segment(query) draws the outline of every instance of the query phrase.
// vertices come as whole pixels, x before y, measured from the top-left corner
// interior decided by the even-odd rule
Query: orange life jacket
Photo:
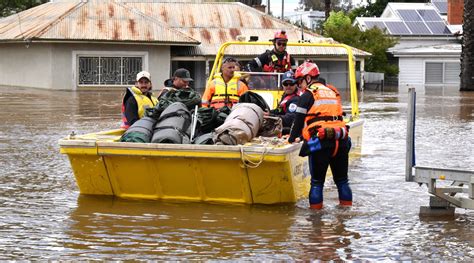
[[[330,85],[324,85],[320,83],[312,83],[308,89],[312,94],[314,98],[314,103],[307,113],[305,120],[305,126],[302,132],[304,139],[308,141],[311,137],[317,133],[319,128],[337,128],[344,129],[347,135],[346,124],[343,120],[343,113],[341,99],[340,95],[336,88]]]

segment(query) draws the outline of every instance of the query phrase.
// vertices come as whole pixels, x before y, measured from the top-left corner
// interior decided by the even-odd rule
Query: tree
[[[371,53],[373,55],[366,60],[366,70],[373,72],[382,72],[388,75],[394,75],[398,74],[398,67],[389,63],[387,55],[387,50],[391,47],[395,46],[398,40],[387,35],[382,31],[376,27],[362,32],[358,27],[352,26],[350,18],[341,11],[337,12],[331,12],[330,16],[324,24],[324,36],[333,38],[334,40]]]
[[[416,0],[376,0],[373,4],[370,0],[366,6],[356,8],[352,10],[349,14],[352,22],[357,17],[379,17],[383,12],[389,2],[398,2],[417,3],[422,2],[424,1]]]
[[[462,51],[461,54],[461,84],[460,91],[474,91],[474,0],[464,0],[464,6],[463,29]]]
[[[0,17],[5,17],[22,11],[33,7],[44,3],[48,2],[48,0],[1,0],[0,3]]]

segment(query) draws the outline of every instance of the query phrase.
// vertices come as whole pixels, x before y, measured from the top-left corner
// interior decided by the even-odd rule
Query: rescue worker
[[[153,108],[158,102],[157,98],[153,96],[151,91],[152,87],[151,78],[150,73],[146,71],[141,71],[136,75],[136,79],[135,86],[126,89],[126,91],[122,101],[121,114],[122,112],[122,121],[121,128],[127,129],[136,122],[136,121],[145,116],[146,108]]]
[[[285,31],[279,31],[274,34],[274,38],[272,40],[274,47],[272,50],[267,50],[263,53],[249,62],[247,65],[247,70],[251,72],[257,72],[261,71],[266,72],[276,72],[283,73],[287,71],[296,69],[295,62],[294,58],[289,55],[286,50],[288,39],[287,35]]]
[[[191,77],[189,70],[188,70],[184,68],[179,68],[173,73],[173,77],[164,81],[164,86],[165,86],[160,92],[158,96],[158,98],[159,98],[168,92],[169,90],[174,89],[185,89],[190,88],[190,84],[193,80]]]
[[[351,145],[351,141],[348,135],[348,130],[343,118],[343,113],[340,94],[336,88],[330,85],[324,85],[317,80],[320,74],[317,64],[310,62],[305,62],[296,69],[295,75],[303,92],[298,101],[295,120],[288,141],[289,143],[300,142],[300,135],[302,135],[304,142],[300,152],[301,156],[309,155],[309,165],[311,176],[311,186],[309,194],[310,209],[321,209],[323,206],[323,189],[328,166],[331,167],[333,178],[338,190],[339,202],[341,206],[352,206],[352,192],[348,180],[348,155]]]
[[[283,127],[282,134],[284,135],[289,134],[294,119],[296,114],[297,104],[299,97],[299,91],[296,80],[292,71],[288,71],[283,74],[282,79],[282,84],[284,91],[279,104],[277,108],[270,111],[271,115],[279,116],[282,120]]]
[[[240,80],[241,75],[234,72],[240,68],[240,65],[236,59],[232,58],[226,58],[223,62],[221,68],[221,73],[215,75],[215,77],[209,84],[206,88],[204,93],[202,97],[202,103],[201,103],[203,107],[212,107],[216,109],[219,109],[225,106],[232,108],[233,105],[239,102],[239,98],[241,95],[249,90],[247,86],[244,82]]]

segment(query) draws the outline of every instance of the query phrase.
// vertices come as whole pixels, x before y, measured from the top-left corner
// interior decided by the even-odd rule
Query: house
[[[311,29],[312,30],[316,30],[319,25],[325,21],[325,12],[323,11],[319,11],[314,10],[310,11],[297,11],[289,12],[285,13],[285,19],[288,19],[291,23],[296,24],[302,23],[305,26]]]
[[[463,0],[433,0],[429,3],[389,3],[380,17],[369,18],[363,17],[357,17],[354,23],[364,30],[377,26],[391,36],[399,38],[399,43],[388,51],[398,60],[399,70],[398,82],[400,91],[405,91],[410,87],[414,87],[422,91],[426,88],[441,86],[450,86],[459,87],[460,79],[460,61],[461,47],[457,35],[461,34],[462,28],[462,14]]]
[[[155,89],[160,89],[164,80],[170,77],[173,71],[180,67],[189,68],[195,81],[193,86],[198,90],[203,90],[217,51],[222,43],[252,36],[257,36],[262,40],[271,39],[276,30],[286,30],[289,38],[295,41],[301,39],[301,32],[299,28],[238,2],[224,2],[214,3],[199,1],[185,1],[165,2],[145,0],[80,0],[76,1],[57,1],[46,3],[0,20],[0,85],[19,86],[53,89],[76,89],[124,87],[133,84],[135,74],[142,70],[150,71]],[[309,57],[318,62],[325,78],[344,89],[348,82],[346,77],[347,67],[345,60],[346,50],[335,48],[307,48],[289,47],[289,51],[299,63]],[[253,47],[231,48],[230,54],[243,61],[248,61],[264,51]],[[309,32],[303,32],[304,39],[316,42],[326,42],[331,40]],[[353,49],[356,59],[361,62],[371,54],[357,49]]]

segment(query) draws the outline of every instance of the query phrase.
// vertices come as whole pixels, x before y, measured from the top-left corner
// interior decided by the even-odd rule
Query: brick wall
[[[465,0],[448,0],[448,24],[456,25],[457,24],[462,24],[463,22],[464,1]]]

